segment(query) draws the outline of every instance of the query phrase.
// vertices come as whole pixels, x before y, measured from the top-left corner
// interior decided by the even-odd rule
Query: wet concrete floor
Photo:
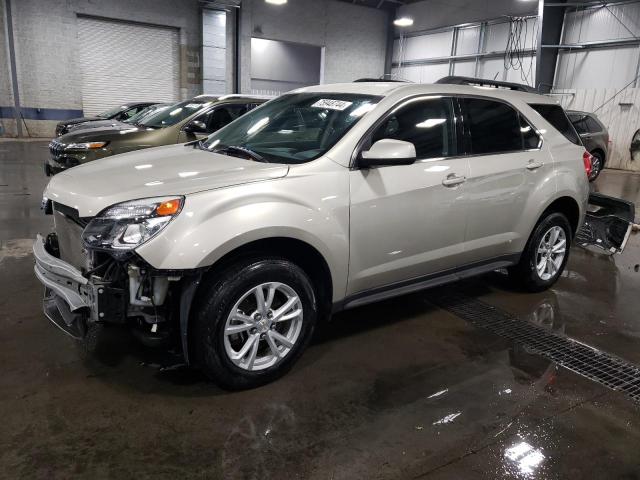
[[[284,379],[252,391],[228,393],[207,382],[199,373],[175,366],[172,356],[144,349],[124,335],[113,349],[92,359],[81,355],[74,344],[46,321],[41,312],[41,289],[32,272],[31,242],[37,232],[48,232],[50,219],[38,210],[45,179],[41,169],[47,142],[0,142],[0,364],[0,478],[56,479],[79,478],[243,478],[384,479],[555,478],[640,479],[640,407],[622,394],[585,379],[433,306],[428,291],[340,314],[319,332],[298,365]],[[640,236],[635,235],[623,255],[611,257],[574,248],[565,275],[550,292],[526,294],[515,291],[499,273],[450,287],[640,365]],[[640,201],[640,176],[606,170],[594,185],[600,192]]]

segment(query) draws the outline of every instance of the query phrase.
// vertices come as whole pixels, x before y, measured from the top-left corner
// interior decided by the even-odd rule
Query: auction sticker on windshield
[[[332,110],[342,111],[349,107],[352,103],[352,102],[340,100],[332,99],[321,99],[311,105],[313,107]]]

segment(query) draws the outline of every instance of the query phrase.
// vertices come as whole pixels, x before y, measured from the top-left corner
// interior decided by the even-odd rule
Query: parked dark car
[[[157,104],[159,102],[136,102],[134,103],[128,103],[117,106],[94,116],[81,117],[77,118],[69,119],[59,122],[56,127],[56,136],[67,134],[71,126],[85,122],[100,120],[108,120],[112,119],[122,121],[134,115],[143,109],[151,105]]]
[[[112,120],[99,120],[91,121],[70,125],[67,133],[79,130],[85,130],[101,128],[131,125],[135,125],[140,122],[144,118],[158,112],[159,111],[167,108],[174,104],[168,103],[160,103],[151,105],[140,110],[132,116],[122,120],[110,119]]]
[[[254,97],[250,95],[228,95],[220,97],[205,95],[201,95],[172,105],[167,108],[160,109],[150,115],[146,115],[134,124],[119,122],[115,125],[107,125],[100,128],[77,128],[64,135],[52,140],[49,145],[49,156],[45,161],[44,167],[46,175],[53,175],[68,168],[113,155],[146,148],[187,142],[204,138],[226,125],[253,108],[265,102],[266,98]]]
[[[578,111],[567,111],[568,116],[582,140],[585,147],[593,156],[591,173],[589,177],[589,182],[596,179],[604,167],[608,156],[609,136],[607,129],[597,117],[594,113]]]

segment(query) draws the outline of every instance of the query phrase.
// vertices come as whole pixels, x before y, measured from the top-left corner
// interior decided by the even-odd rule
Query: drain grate
[[[640,367],[613,355],[601,351],[560,334],[522,320],[510,314],[476,299],[449,289],[435,289],[430,292],[428,297],[429,301],[478,327],[486,329],[496,334],[523,345],[533,352],[557,363],[565,368],[614,390],[624,392],[636,401],[640,401]]]

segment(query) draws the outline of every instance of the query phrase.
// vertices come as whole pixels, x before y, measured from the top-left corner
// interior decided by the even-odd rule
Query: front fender
[[[303,241],[318,250],[328,264],[333,281],[334,297],[338,297],[345,292],[348,264],[348,177],[346,170],[305,175],[290,175],[281,179],[258,182],[204,192],[187,196],[182,212],[166,228],[161,234],[139,247],[136,252],[155,269],[180,270],[194,269],[211,266],[222,257],[235,249],[253,241],[277,237],[284,237]]]

